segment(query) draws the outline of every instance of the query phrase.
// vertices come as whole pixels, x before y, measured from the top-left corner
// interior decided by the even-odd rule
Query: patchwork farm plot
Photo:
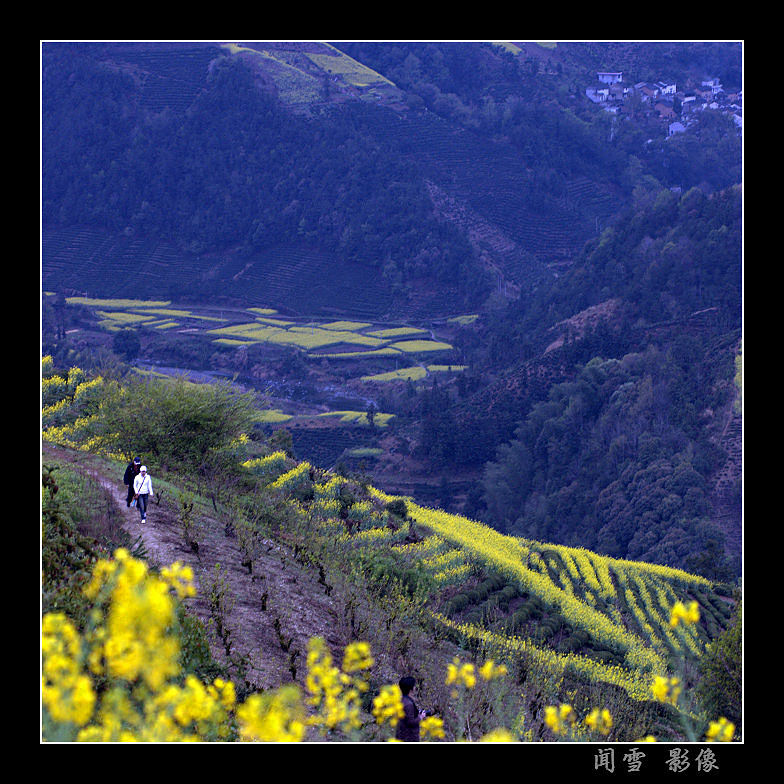
[[[256,317],[253,321],[209,330],[216,340],[226,345],[241,345],[259,342],[290,346],[304,350],[311,356],[352,359],[376,356],[397,356],[402,358],[406,355],[452,351],[453,347],[448,343],[429,338],[425,330],[406,328],[378,329],[377,325],[366,322],[336,321],[323,323],[313,322],[304,323],[266,317]]]
[[[79,305],[91,308],[98,319],[98,326],[111,332],[130,327],[198,330],[219,345],[240,346],[266,343],[298,349],[313,357],[355,359],[364,357],[387,356],[403,359],[437,355],[447,357],[454,349],[450,343],[434,338],[428,329],[409,326],[386,326],[367,322],[343,320],[329,321],[315,321],[287,318],[271,308],[253,308],[229,314],[217,308],[195,310],[174,307],[167,301],[71,297],[66,300],[69,305]],[[431,371],[459,366],[430,364]]]
[[[186,326],[187,322],[220,322],[225,320],[220,316],[197,313],[191,310],[170,307],[171,301],[123,299],[119,298],[109,299],[82,297],[69,297],[65,299],[68,305],[81,306],[91,309],[98,318],[97,325],[106,331],[114,332],[128,327],[167,328]]]
[[[377,383],[412,380],[417,381],[421,380],[433,373],[446,372],[460,372],[465,370],[467,366],[463,365],[446,365],[429,364],[425,365],[418,365],[399,369],[383,373],[363,376],[361,377],[362,381]]]
[[[466,366],[448,363],[456,354],[451,343],[436,338],[429,327],[343,319],[335,320],[313,320],[285,315],[273,308],[260,306],[241,309],[222,309],[218,307],[180,307],[166,300],[146,300],[69,297],[66,304],[91,309],[98,329],[113,333],[130,327],[144,332],[165,331],[187,339],[191,337],[229,348],[267,346],[292,350],[313,361],[312,367],[351,386],[355,393],[364,387],[372,394],[372,386],[411,381],[419,382],[434,374],[460,373]],[[291,408],[278,399],[271,408],[259,412],[258,421],[261,425],[296,427],[295,439],[316,454],[323,454],[323,462],[333,464],[336,458],[333,447],[341,441],[334,436],[336,427],[375,432],[388,428],[395,414],[376,410],[371,423],[366,406],[360,411],[353,406],[337,405],[335,410]],[[455,316],[447,326],[453,329],[474,320],[476,316]],[[346,442],[346,455],[353,449],[376,449],[377,444]],[[324,360],[333,364],[324,372]],[[391,364],[394,369],[376,372]]]

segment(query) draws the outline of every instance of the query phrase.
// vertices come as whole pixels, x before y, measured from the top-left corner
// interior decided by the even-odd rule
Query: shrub
[[[464,593],[459,593],[450,600],[449,609],[450,614],[459,613],[469,605],[469,597]]]
[[[244,462],[243,466],[249,470],[263,482],[268,483],[275,480],[287,470],[288,460],[286,453],[281,449],[263,457],[254,458]]]
[[[180,469],[192,474],[205,475],[220,468],[226,458],[230,459],[236,444],[253,425],[253,395],[239,394],[227,383],[193,384],[181,377],[171,380],[146,379],[130,381],[125,388],[109,398],[102,408],[99,427],[104,437],[110,441],[116,452],[127,455],[143,453],[154,463]]]
[[[42,532],[41,549],[42,581],[42,610],[65,612],[80,623],[85,621],[88,605],[80,591],[88,576],[90,565],[98,555],[93,541],[81,535],[72,521],[62,508],[57,495],[60,489],[55,473],[56,467],[44,465],[42,472],[42,484],[46,494],[42,507]]]
[[[702,680],[698,689],[698,694],[706,710],[709,715],[721,715],[740,725],[742,714],[742,610],[739,604],[732,626],[727,629],[709,645],[700,662],[700,669]]]
[[[407,516],[407,508],[405,500],[400,498],[398,498],[385,504],[385,509],[391,513],[399,517],[404,518]]]
[[[112,341],[112,345],[114,352],[121,355],[128,361],[133,360],[139,353],[141,347],[141,343],[137,329],[123,328],[114,333]]]

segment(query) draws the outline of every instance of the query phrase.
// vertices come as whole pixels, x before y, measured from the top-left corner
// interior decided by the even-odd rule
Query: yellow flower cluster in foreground
[[[672,608],[670,620],[670,626],[674,628],[682,621],[689,624],[696,624],[699,620],[700,616],[698,603],[695,601],[690,602],[688,607],[679,601]]]
[[[283,687],[272,693],[251,695],[237,710],[237,717],[240,728],[240,740],[250,742],[298,742],[303,740],[306,731],[304,710],[302,706],[299,690],[295,685]]]
[[[649,690],[658,701],[676,706],[682,690],[681,680],[677,677],[671,677],[656,675]],[[673,617],[677,616],[675,610],[673,610]]]
[[[90,667],[95,674],[104,674],[130,682],[141,680],[152,689],[157,690],[172,676],[177,673],[176,655],[178,651],[178,639],[168,630],[172,627],[175,605],[168,589],[174,588],[182,597],[193,593],[191,569],[175,564],[167,570],[163,580],[152,578],[144,562],[131,558],[123,548],[115,554],[116,561],[99,561],[91,581],[84,590],[85,595],[102,606],[107,605],[106,623],[93,634]],[[96,611],[94,616],[97,622],[100,618]]]
[[[81,666],[82,650],[82,642],[77,632],[63,614],[50,614],[45,617],[42,627],[42,652],[43,656],[42,701],[49,709],[54,720],[58,722],[66,722],[81,726],[87,722],[91,716],[96,699],[91,680],[83,671]]]
[[[453,684],[462,685],[469,689],[473,688],[476,684],[476,677],[474,665],[470,663],[461,663],[456,658],[452,663],[448,665],[446,681],[447,685]]]
[[[422,738],[428,738],[441,739],[445,738],[445,734],[443,726],[443,719],[436,716],[428,716],[421,721],[420,726],[420,730]]]
[[[597,731],[603,735],[608,735],[613,725],[611,713],[606,709],[602,709],[594,708],[585,719],[585,724],[591,729]]]
[[[352,643],[345,650],[342,670],[334,665],[331,656],[323,639],[315,638],[309,642],[307,658],[308,673],[306,683],[308,695],[306,703],[316,710],[316,714],[308,719],[308,723],[319,728],[325,733],[336,728],[348,733],[361,727],[360,710],[361,696],[368,688],[363,672],[373,666],[374,661],[367,643]]]
[[[567,704],[563,704],[558,707],[554,706],[547,706],[545,709],[545,723],[555,735],[566,735],[570,727],[576,722],[577,718],[573,708]]]
[[[373,715],[379,725],[382,725],[388,722],[394,728],[400,719],[404,717],[404,711],[402,703],[402,694],[398,685],[386,685],[381,688],[380,693],[373,699]]]
[[[190,675],[181,686],[173,681],[179,673],[179,641],[175,631],[175,597],[183,598],[194,594],[191,568],[176,563],[161,571],[161,578],[150,573],[145,563],[131,557],[125,549],[118,549],[113,560],[99,560],[83,593],[93,601],[89,627],[82,638],[63,613],[45,614],[42,623],[42,703],[50,722],[45,721],[45,730],[58,734],[50,724],[72,726],[77,741],[181,741],[222,738],[228,734],[228,717],[235,700],[233,683],[218,679],[207,686]],[[109,684],[99,696],[94,683],[99,676]]]
[[[98,560],[83,593],[93,602],[88,629],[81,635],[63,613],[45,614],[42,623],[42,694],[44,739],[66,739],[86,742],[139,741],[224,741],[234,732],[240,741],[297,742],[305,739],[309,727],[325,736],[336,730],[351,738],[362,728],[361,697],[368,690],[367,673],[375,663],[368,643],[359,641],[346,646],[340,668],[335,665],[324,640],[316,637],[309,642],[305,695],[296,684],[287,684],[274,691],[252,695],[238,706],[233,682],[218,678],[206,685],[192,675],[181,678],[179,639],[176,632],[176,600],[195,595],[191,568],[177,563],[161,569],[159,577],[121,548],[112,559]],[[377,724],[394,726],[403,714],[400,687],[387,684],[373,700],[373,716]],[[478,675],[488,681],[504,676],[506,668],[489,660],[476,671],[473,664],[452,663],[460,683],[472,689]],[[443,719],[431,716],[422,721],[422,738],[445,738]],[[95,688],[99,678],[107,685],[104,689]]]
[[[613,728],[613,720],[610,712],[606,709],[595,708],[580,722],[576,713],[572,706],[568,704],[562,704],[558,706],[546,706],[545,711],[544,723],[555,735],[574,740],[583,740],[589,737],[592,733],[607,737]]]
[[[735,725],[723,717],[718,720],[710,723],[706,736],[707,742],[730,742],[734,739]]]
[[[364,727],[360,708],[374,661],[369,644],[359,641],[346,646],[340,668],[335,665],[324,641],[318,637],[309,642],[305,695],[296,684],[285,685],[274,691],[254,694],[238,706],[233,682],[219,678],[206,685],[191,675],[181,678],[176,615],[176,600],[194,595],[192,569],[177,563],[151,574],[146,564],[120,549],[113,560],[99,559],[83,592],[93,603],[87,630],[81,635],[63,613],[47,613],[42,620],[42,698],[44,739],[94,741],[223,741],[298,742],[306,739],[309,728],[325,736],[336,730],[355,740]],[[556,736],[585,739],[585,732],[608,736],[614,724],[608,710],[595,707],[580,724],[570,705],[547,706],[544,721]],[[507,675],[506,667],[490,659],[480,666],[455,659],[447,667],[445,683],[462,696],[482,682],[491,682]],[[371,704],[376,725],[394,727],[403,716],[402,695],[397,685],[384,685]],[[679,678],[655,676],[650,692],[659,700],[675,705],[682,691]],[[733,741],[735,726],[723,717],[708,726],[707,741]],[[441,739],[446,736],[443,719],[434,715],[421,720],[422,739]],[[502,726],[484,735],[482,742],[516,741],[515,737]]]

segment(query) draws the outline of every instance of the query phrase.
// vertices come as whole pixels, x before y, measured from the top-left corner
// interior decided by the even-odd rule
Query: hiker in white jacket
[[[134,479],[133,488],[134,486],[134,494],[140,514],[142,522],[146,521],[146,512],[148,497],[153,495],[153,491],[151,483],[151,477],[148,475],[146,466],[142,465],[139,473]]]

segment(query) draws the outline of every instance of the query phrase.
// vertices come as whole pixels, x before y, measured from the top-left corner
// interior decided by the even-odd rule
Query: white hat
[[[140,471],[144,471],[145,472],[147,471],[147,467],[144,465],[142,465],[140,469]]]

